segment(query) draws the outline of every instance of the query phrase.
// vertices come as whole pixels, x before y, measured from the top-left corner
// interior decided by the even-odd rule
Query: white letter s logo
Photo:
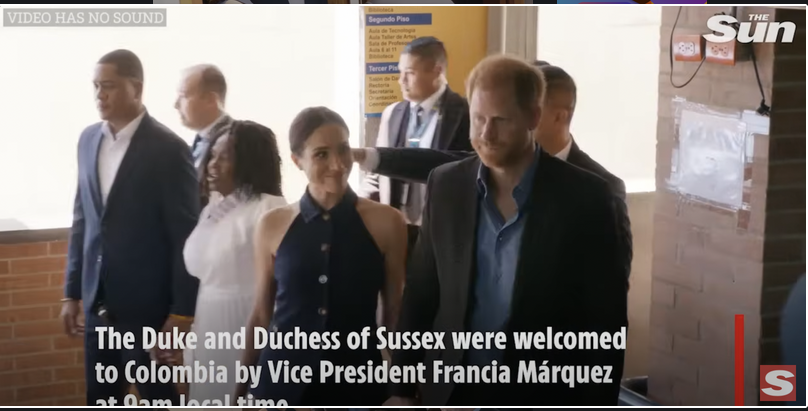
[[[792,378],[795,376],[791,372],[783,370],[774,370],[767,373],[765,379],[767,383],[781,389],[766,388],[761,390],[767,395],[779,397],[788,395],[793,391],[794,387],[792,383],[788,381],[780,379],[777,377]]]

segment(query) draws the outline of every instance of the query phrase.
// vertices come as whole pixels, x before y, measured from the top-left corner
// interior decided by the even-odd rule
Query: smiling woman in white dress
[[[235,373],[235,362],[241,359],[242,351],[235,349],[205,349],[205,333],[228,333],[232,335],[246,325],[254,305],[256,282],[253,254],[253,232],[261,216],[269,210],[287,204],[281,193],[281,162],[274,133],[262,125],[248,121],[234,121],[230,130],[211,144],[210,159],[203,176],[203,188],[214,194],[209,204],[202,212],[198,224],[186,242],[184,250],[185,263],[189,273],[200,280],[193,330],[198,336],[196,350],[187,350],[184,354],[184,363],[193,366],[194,362],[208,369],[212,361],[217,366],[222,365],[228,368],[227,383],[190,383],[189,399],[200,401],[207,400],[223,401],[232,391]],[[225,406],[234,404],[221,403]]]

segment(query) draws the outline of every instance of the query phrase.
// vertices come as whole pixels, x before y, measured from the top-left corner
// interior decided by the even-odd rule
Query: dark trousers
[[[94,327],[107,326],[106,322],[96,314],[87,314],[85,333],[85,364],[86,396],[87,406],[94,406],[102,404],[110,405],[110,398],[114,398],[117,406],[128,405],[139,405],[135,403],[124,403],[125,398],[129,391],[130,386],[126,379],[126,367],[130,362],[137,365],[130,367],[130,375],[134,376],[135,372],[139,366],[149,367],[151,363],[149,353],[142,349],[142,327],[115,326],[115,331],[129,331],[135,335],[135,348],[131,350],[123,349],[109,349],[109,339],[105,332],[104,349],[100,349],[99,340],[99,334]],[[136,385],[138,393],[142,399],[147,399],[151,403],[155,400],[169,400],[173,406],[179,406],[179,395],[174,384],[146,383]],[[111,366],[117,368],[117,379],[114,383],[98,382],[95,366],[100,363],[107,367]]]

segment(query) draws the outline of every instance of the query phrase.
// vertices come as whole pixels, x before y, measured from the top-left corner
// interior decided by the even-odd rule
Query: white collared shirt
[[[570,138],[567,145],[560,151],[559,151],[554,157],[558,158],[564,161],[567,161],[568,156],[570,152],[573,141],[572,138]]]
[[[411,118],[410,122],[415,120],[412,117],[416,115],[416,109],[419,107],[423,109],[423,113],[428,116],[429,122],[419,140],[419,148],[431,148],[436,133],[439,120],[439,113],[434,111],[439,100],[447,90],[447,84],[444,82],[437,91],[428,97],[420,103],[410,102]],[[425,187],[420,184],[410,184],[405,187],[402,196],[402,204],[401,208],[410,224],[420,225],[422,210],[425,198]]]
[[[446,91],[447,87],[445,82],[436,92],[420,103],[410,102],[411,116],[415,114],[415,109],[420,106],[424,111],[424,113],[429,113],[436,105],[438,101]],[[433,115],[430,117],[430,122],[421,137],[419,143],[419,148],[431,148],[440,115]]]
[[[133,137],[145,115],[145,109],[141,114],[120,130],[117,134],[113,134],[109,126],[108,122],[103,122],[102,129],[103,136],[98,155],[98,171],[99,183],[102,196],[102,200],[105,205],[119,168]]]
[[[211,123],[207,126],[199,131],[198,134],[201,137],[207,140],[211,139],[210,138],[210,133],[216,125],[218,125],[227,115],[227,114],[223,112],[215,121]]]
[[[437,102],[446,90],[448,85],[445,83],[440,86],[438,90],[420,103],[410,102],[410,108],[413,109],[418,106],[424,107],[424,110],[428,112],[430,110],[437,104]]]

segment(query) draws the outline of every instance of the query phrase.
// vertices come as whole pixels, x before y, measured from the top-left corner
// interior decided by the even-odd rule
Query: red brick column
[[[6,233],[0,231],[0,406],[22,405],[33,406],[85,406],[84,353],[82,339],[72,339],[65,336],[59,317],[61,306],[60,300],[63,296],[64,272],[67,251],[66,230],[49,230]],[[183,385],[179,387],[181,393],[187,393],[187,386]],[[129,392],[138,396],[136,388],[132,386]]]
[[[663,187],[670,173],[674,128],[670,101],[676,95],[697,103],[740,110],[757,109],[760,94],[751,62],[742,62],[733,67],[705,64],[690,85],[679,90],[671,86],[669,57],[670,33],[678,8],[665,6],[662,11],[658,132],[657,139],[657,194],[654,229],[649,396],[664,405],[730,405],[734,403],[733,319],[735,314],[745,314],[745,405],[756,405],[758,398],[758,364],[778,364],[779,313],[790,286],[805,268],[805,11],[742,7],[738,17],[751,13],[769,13],[774,21],[797,21],[799,29],[793,45],[758,44],[755,48],[762,83],[767,101],[772,107],[770,138],[755,137],[751,189],[744,195],[751,208],[749,212],[732,213],[683,201]],[[707,18],[716,13],[729,11],[726,7],[684,7],[677,26],[677,33],[703,34]],[[674,63],[674,82],[681,85],[693,72],[697,63]]]
[[[65,264],[66,245],[64,241],[13,244],[0,244],[0,406],[23,405],[50,406],[84,405],[84,375],[82,341],[69,339],[64,335],[58,318],[61,307],[63,272]]]

